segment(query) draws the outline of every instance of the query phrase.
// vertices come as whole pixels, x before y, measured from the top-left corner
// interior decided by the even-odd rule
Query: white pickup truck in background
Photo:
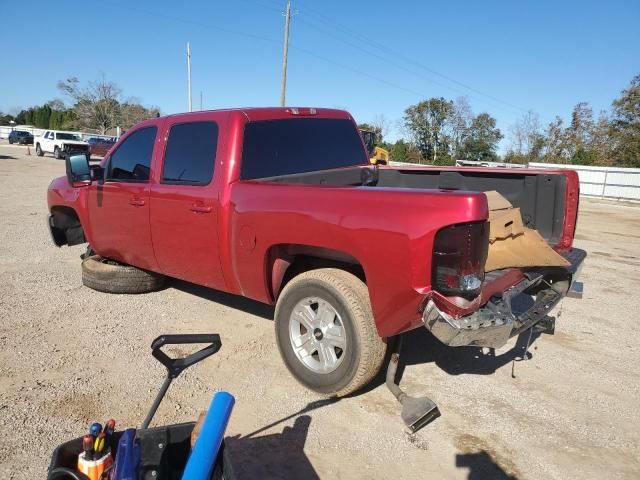
[[[75,154],[85,154],[89,159],[89,146],[87,142],[83,141],[77,133],[51,130],[46,130],[43,135],[35,138],[34,143],[37,155],[42,156],[46,153],[51,153],[57,159],[62,159]]]

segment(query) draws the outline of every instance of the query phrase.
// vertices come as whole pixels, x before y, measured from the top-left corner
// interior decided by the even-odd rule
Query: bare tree
[[[509,158],[521,158],[525,161],[535,161],[541,156],[544,145],[544,138],[538,115],[534,112],[530,110],[512,126],[510,128],[510,153]]]
[[[384,114],[378,114],[374,116],[371,125],[377,133],[379,131],[380,138],[380,142],[382,142],[384,138],[388,135],[390,128],[390,121],[386,118]]]
[[[99,80],[88,83],[86,87],[80,86],[79,81],[76,77],[72,77],[58,83],[58,88],[74,102],[71,108],[75,115],[77,128],[96,129],[102,134],[106,134],[112,128],[119,126],[126,130],[140,121],[158,116],[160,112],[158,107],[147,108],[141,105],[138,99],[134,98],[123,99],[121,90],[118,85],[113,82],[107,81],[103,75]],[[62,102],[59,100],[55,100],[51,103]]]
[[[469,134],[469,133],[474,116],[470,105],[466,97],[459,97],[454,101],[453,110],[448,123],[450,134],[452,141],[453,155],[454,159],[460,158],[460,154],[464,143]]]
[[[594,123],[591,135],[591,147],[595,153],[599,165],[613,165],[613,156],[615,143],[613,138],[611,126],[612,122],[607,112],[602,110],[598,116],[598,120]]]
[[[72,77],[58,83],[58,88],[74,101],[73,109],[77,119],[79,128],[96,128],[103,134],[118,125],[120,120],[120,102],[121,90],[115,83],[107,81],[103,75],[99,80],[91,82],[85,87],[81,87],[77,78]]]
[[[574,155],[578,150],[586,148],[591,143],[591,139],[595,126],[593,118],[593,111],[587,102],[579,102],[574,108],[571,118],[571,122],[567,131],[570,141],[572,150],[571,154]]]
[[[563,120],[557,115],[554,120],[548,124],[545,137],[545,152],[544,157],[546,162],[555,163],[566,163],[567,161],[568,144],[566,130],[563,126]]]

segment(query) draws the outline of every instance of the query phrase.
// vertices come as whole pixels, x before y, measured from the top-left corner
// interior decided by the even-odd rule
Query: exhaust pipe
[[[421,397],[417,398],[407,395],[399,386],[395,381],[402,345],[402,337],[400,336],[394,340],[393,350],[387,370],[386,377],[386,386],[396,398],[402,406],[401,417],[410,434],[414,433],[430,423],[441,415],[437,406],[432,400],[427,397]]]

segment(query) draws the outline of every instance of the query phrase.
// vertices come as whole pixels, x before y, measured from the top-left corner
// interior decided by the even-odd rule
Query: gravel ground
[[[397,404],[378,379],[365,393],[330,403],[300,387],[286,372],[275,346],[271,307],[176,281],[160,292],[146,295],[110,295],[95,292],[81,286],[80,258],[83,246],[58,249],[51,244],[44,221],[46,210],[45,192],[50,179],[65,174],[62,161],[24,155],[25,147],[0,146],[0,479],[43,478],[54,446],[85,433],[88,422],[116,418],[121,426],[139,426],[165,372],[150,356],[149,343],[161,333],[218,332],[224,341],[221,352],[189,371],[174,383],[155,420],[156,425],[193,420],[218,388],[232,392],[237,400],[228,430],[227,446],[241,478],[478,478],[563,479],[640,478],[640,431],[638,345],[627,323],[633,322],[640,267],[640,206],[582,199],[576,245],[590,252],[582,276],[586,289],[584,300],[567,300],[554,312],[558,318],[555,335],[535,338],[527,361],[511,362],[522,355],[526,337],[496,352],[443,348],[424,330],[408,334],[403,384],[412,395],[427,394],[438,403],[443,416],[414,436],[404,434]]]

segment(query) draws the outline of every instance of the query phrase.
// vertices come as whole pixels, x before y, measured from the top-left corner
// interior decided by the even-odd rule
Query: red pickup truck
[[[248,108],[172,115],[139,123],[122,137],[100,164],[89,166],[82,156],[67,159],[67,176],[55,179],[48,188],[49,226],[56,246],[90,243],[82,264],[84,284],[98,290],[116,293],[137,293],[160,288],[165,277],[173,277],[274,305],[277,344],[286,366],[302,384],[320,393],[345,395],[366,385],[382,367],[387,338],[424,326],[446,345],[500,347],[511,337],[536,325],[571,289],[585,253],[571,247],[578,213],[579,182],[574,171],[372,166],[354,120],[348,112],[317,108]],[[525,225],[538,231],[553,248],[572,263],[568,268],[507,268],[484,274],[488,243],[488,190],[496,190],[520,209]],[[528,294],[530,302],[518,311],[513,298]]]

